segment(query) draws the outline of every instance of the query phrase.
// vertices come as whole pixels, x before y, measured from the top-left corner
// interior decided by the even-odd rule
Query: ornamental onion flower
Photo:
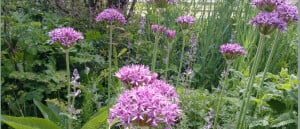
[[[130,90],[126,90],[124,93],[120,95],[117,102],[110,110],[108,119],[111,123],[114,119],[118,119],[120,121],[119,125],[128,126],[132,125],[141,126],[149,126],[156,127],[160,124],[175,125],[179,118],[181,111],[178,104],[173,103],[166,97],[158,93],[158,89],[147,86],[143,86],[139,87],[136,87]]]
[[[281,19],[282,18],[285,22],[289,23],[293,22],[297,22],[298,20],[298,10],[296,6],[291,4],[283,4],[279,6],[278,7],[276,11],[278,12],[278,13]]]
[[[252,5],[253,7],[258,9],[262,11],[264,11],[271,12],[277,8],[277,6],[284,4],[285,4],[286,0],[252,0]]]
[[[175,39],[176,37],[176,30],[173,30],[167,29],[165,33],[166,33],[166,37],[170,39]]]
[[[246,55],[247,53],[244,49],[243,47],[236,43],[226,43],[228,44],[224,44],[220,46],[220,51],[225,57],[227,59],[231,60],[243,55]]]
[[[154,82],[148,85],[148,86],[153,88],[157,90],[159,92],[156,92],[166,97],[172,101],[173,102],[178,103],[179,101],[179,97],[176,91],[173,86],[174,85],[169,84],[164,81],[160,80],[155,80]]]
[[[98,22],[104,21],[108,21],[111,25],[114,22],[118,22],[122,24],[126,24],[127,21],[123,15],[124,14],[121,14],[118,10],[110,8],[108,9],[106,9],[97,15],[96,20]]]
[[[181,24],[183,29],[187,29],[189,26],[193,25],[195,21],[194,17],[186,15],[185,16],[181,16],[176,19],[176,22],[179,24]]]
[[[68,48],[75,44],[79,39],[83,39],[83,35],[79,32],[75,31],[73,28],[69,27],[64,27],[60,28],[57,28],[49,32],[49,35],[51,39],[52,44],[53,43],[60,43],[63,48]]]
[[[153,73],[150,71],[148,66],[141,65],[137,65],[131,64],[133,65],[123,66],[117,73],[116,71],[115,76],[121,80],[125,85],[125,89],[130,89],[133,87],[141,85],[139,86],[141,86],[152,83],[153,81],[157,79],[157,73]]]
[[[271,33],[275,30],[277,29],[281,31],[286,31],[287,29],[287,25],[285,21],[284,21],[280,18],[279,17],[277,12],[262,12],[260,13],[250,20],[248,24],[253,24],[254,27],[259,29],[259,30],[262,34],[267,35]]]

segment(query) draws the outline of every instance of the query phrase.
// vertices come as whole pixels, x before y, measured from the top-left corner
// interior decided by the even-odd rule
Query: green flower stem
[[[255,75],[256,75],[259,63],[261,59],[263,49],[264,45],[263,42],[265,38],[265,35],[261,34],[260,37],[258,46],[257,51],[254,58],[254,62],[251,69],[250,77],[248,81],[244,97],[246,98],[244,99],[243,100],[243,101],[239,117],[237,124],[237,129],[243,129],[243,126],[245,119],[246,112],[248,103],[250,99],[252,87],[253,87],[253,83],[255,79]]]
[[[259,86],[259,89],[261,89],[263,85],[266,73],[267,73],[270,66],[270,64],[274,55],[276,47],[277,47],[278,43],[279,32],[277,31],[276,30],[275,39],[273,45],[271,49],[271,51],[267,60],[263,73],[261,80],[258,86]],[[258,90],[257,96],[259,97],[261,93],[260,91],[262,90]],[[259,106],[258,111],[259,109],[259,114],[261,111],[261,106]],[[259,105],[261,105],[260,103]]]
[[[112,82],[112,24],[110,24],[109,27],[109,32],[110,30],[109,35],[109,39],[110,37],[109,42],[109,61],[108,59],[109,63],[109,68],[108,83],[108,99],[109,101],[111,97],[111,93],[110,89]]]
[[[155,33],[155,37],[154,50],[152,60],[152,65],[151,69],[154,73],[156,70],[155,70],[157,57],[158,47],[159,37],[159,33],[157,32]]]
[[[172,49],[172,45],[174,40],[170,41],[168,43],[167,53],[167,55],[166,59],[167,57],[166,64],[165,70],[166,70],[165,74],[165,78],[167,78],[169,69],[169,63],[170,59],[168,58],[170,58],[170,54]]]
[[[68,102],[67,106],[69,106],[66,108],[70,108],[71,104],[71,98],[70,94],[71,90],[70,83],[70,69],[69,54],[69,49],[65,49],[66,58],[66,62],[67,78],[67,94],[68,92],[67,97]],[[68,116],[68,129],[72,129],[72,120],[71,115],[72,117],[72,112],[68,112],[70,116],[69,118]]]
[[[220,107],[222,107],[222,102],[224,91],[228,83],[228,80],[229,70],[232,63],[232,60],[227,60],[226,62],[227,66],[225,72],[225,76],[223,85],[220,87],[222,87],[219,95],[217,100],[218,100],[217,106],[215,111],[216,111],[214,118],[214,123],[213,121],[214,125],[214,129],[217,129],[218,122],[218,118]]]
[[[176,85],[177,87],[180,79],[180,77],[182,67],[184,54],[185,42],[186,38],[184,34],[183,37],[183,41],[181,51],[180,61],[179,64],[180,62],[179,66],[177,78],[176,83]]]

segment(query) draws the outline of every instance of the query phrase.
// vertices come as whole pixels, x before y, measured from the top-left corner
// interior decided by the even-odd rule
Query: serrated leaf
[[[15,117],[11,116],[1,115],[1,121],[6,124],[16,129],[62,129],[55,124],[49,120],[47,119],[38,118],[34,117]]]

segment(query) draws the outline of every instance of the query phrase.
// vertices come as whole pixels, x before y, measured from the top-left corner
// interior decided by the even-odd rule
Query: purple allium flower
[[[125,87],[126,89],[130,89],[133,87],[137,86],[141,86],[152,83],[153,81],[157,79],[157,73],[153,73],[150,71],[148,66],[141,65],[137,65],[131,64],[133,65],[123,66],[117,73],[116,71],[115,76],[121,80],[126,85]]]
[[[262,12],[260,13],[250,20],[248,24],[253,24],[254,27],[259,29],[259,30],[262,34],[267,35],[271,33],[275,30],[277,29],[282,31],[286,31],[287,30],[287,26],[286,22],[282,20],[279,16],[277,12]]]
[[[67,27],[63,27],[61,28],[57,28],[49,32],[49,35],[51,39],[52,44],[53,43],[57,42],[61,44],[63,48],[68,48],[75,44],[79,39],[83,39],[83,35],[79,32],[75,31],[73,28]]]
[[[157,89],[149,86],[144,86],[140,87],[136,87],[130,90],[126,90],[123,94],[120,94],[117,103],[110,109],[109,118],[108,116],[109,121],[113,121],[116,118],[120,120],[119,125],[128,126],[132,124],[140,126],[151,126],[155,127],[160,124],[175,125],[179,118],[181,113],[181,111],[178,104],[173,103],[166,97],[161,94],[157,93]]]
[[[247,53],[244,49],[243,47],[236,43],[227,43],[229,44],[224,44],[220,46],[220,52],[224,55],[226,59],[235,59],[237,57],[244,55],[248,54]]]
[[[172,85],[165,82],[166,81],[159,80],[155,80],[154,82],[148,85],[148,86],[156,89],[157,91],[157,93],[159,93],[168,98],[173,102],[178,103],[179,101],[179,97],[176,91]]]
[[[253,7],[263,11],[271,12],[277,8],[277,6],[284,4],[285,4],[286,0],[252,0],[252,5]]]
[[[281,19],[282,18],[285,22],[289,23],[293,22],[297,22],[298,20],[298,10],[296,6],[291,4],[283,4],[279,6],[278,6],[276,11],[277,11]]]
[[[107,9],[106,9],[97,15],[96,20],[97,22],[106,21],[110,22],[112,24],[114,22],[118,22],[122,24],[126,24],[127,21],[123,15],[124,14],[121,14],[118,10],[111,8]]]
[[[176,37],[176,30],[173,30],[167,29],[165,33],[166,33],[166,37],[171,39],[175,39]]]

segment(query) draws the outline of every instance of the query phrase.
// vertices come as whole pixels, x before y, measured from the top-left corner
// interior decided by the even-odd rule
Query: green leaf
[[[63,125],[63,123],[59,117],[60,116],[58,116],[49,108],[43,104],[39,102],[34,99],[34,101],[33,99],[35,105],[38,107],[45,119],[48,119],[59,125]]]
[[[11,127],[15,128],[16,129],[62,129],[59,127],[55,124],[49,120],[40,118],[30,117],[16,117],[3,115],[1,116],[1,120],[4,124],[5,123]]]
[[[97,129],[101,123],[105,122],[107,118],[108,114],[108,108],[106,107],[101,108],[94,116],[93,115],[89,121],[87,121],[81,129]]]

